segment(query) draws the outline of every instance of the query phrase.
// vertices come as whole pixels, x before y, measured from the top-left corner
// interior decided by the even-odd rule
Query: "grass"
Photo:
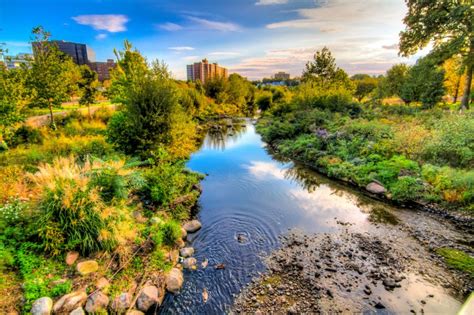
[[[435,251],[443,257],[444,257],[445,261],[449,266],[467,273],[474,279],[474,258],[466,253],[462,251],[454,249],[448,248],[440,248]]]

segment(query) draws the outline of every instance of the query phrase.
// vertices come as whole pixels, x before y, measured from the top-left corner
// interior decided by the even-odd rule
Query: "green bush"
[[[401,177],[389,187],[389,191],[391,192],[393,200],[405,202],[403,201],[418,200],[422,194],[423,190],[423,186],[419,179],[409,176]]]
[[[389,160],[385,160],[377,163],[376,167],[377,173],[376,178],[384,184],[389,186],[397,180],[399,176],[413,175],[417,175],[420,171],[419,167],[417,163],[411,160],[407,159],[403,156],[394,156]]]
[[[179,224],[175,221],[169,221],[159,226],[158,234],[157,238],[161,241],[160,243],[165,245],[168,246],[173,246],[177,244],[177,243],[181,238],[181,228]]]
[[[440,248],[435,251],[440,255],[443,256],[447,264],[450,266],[467,273],[472,277],[474,277],[474,258],[468,254],[462,251],[454,249],[448,248]]]
[[[37,129],[24,125],[23,125],[16,130],[12,136],[9,142],[9,146],[11,147],[15,147],[22,144],[39,144],[43,143],[43,137],[40,131]]]

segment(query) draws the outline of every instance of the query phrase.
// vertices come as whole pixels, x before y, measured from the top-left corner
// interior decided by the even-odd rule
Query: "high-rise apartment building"
[[[187,77],[188,81],[193,81],[200,80],[203,84],[209,79],[216,77],[228,77],[228,71],[225,67],[221,67],[216,63],[209,63],[207,59],[203,59],[202,61],[187,66]]]

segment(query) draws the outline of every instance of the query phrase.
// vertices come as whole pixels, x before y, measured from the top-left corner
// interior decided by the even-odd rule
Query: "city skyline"
[[[398,57],[398,34],[403,28],[402,18],[407,11],[403,0],[369,1],[329,0],[322,1],[306,0],[246,0],[228,4],[210,0],[200,1],[199,5],[180,0],[172,2],[140,0],[136,2],[126,1],[72,1],[60,11],[53,10],[61,2],[54,0],[45,1],[40,5],[33,1],[20,0],[14,3],[1,3],[0,18],[3,22],[0,26],[0,42],[4,42],[10,54],[31,52],[29,41],[32,27],[40,25],[52,33],[52,39],[83,43],[95,50],[99,61],[114,58],[113,48],[120,49],[126,38],[151,61],[155,59],[163,60],[167,63],[175,78],[186,80],[186,65],[207,57],[229,69],[229,73],[236,72],[251,79],[262,79],[280,71],[289,72],[293,78],[300,75],[306,62],[311,58],[315,51],[325,46],[331,49],[339,66],[351,74],[364,73],[375,75],[383,73],[392,65],[400,62],[413,63],[418,56],[407,59]]]

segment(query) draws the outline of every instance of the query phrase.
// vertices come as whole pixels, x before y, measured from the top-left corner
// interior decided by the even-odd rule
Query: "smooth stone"
[[[191,269],[195,268],[196,264],[197,264],[197,260],[193,257],[189,257],[189,258],[184,259],[182,263],[183,267],[187,269]]]
[[[85,261],[78,263],[76,268],[78,272],[82,275],[86,275],[97,271],[99,266],[97,262],[93,260],[87,260],[89,261]]]
[[[111,306],[112,311],[113,311],[117,313],[122,313],[124,312],[131,306],[132,302],[132,297],[130,293],[124,292],[118,296],[112,301]]]
[[[87,300],[86,304],[85,309],[88,313],[94,313],[102,310],[106,310],[109,303],[109,299],[107,295],[100,291],[96,291],[95,293],[91,294]]]
[[[191,220],[193,221],[186,222],[183,226],[183,227],[187,233],[193,233],[200,229],[201,227],[201,223],[197,220]]]
[[[137,299],[136,303],[137,307],[140,311],[147,312],[153,305],[158,304],[159,304],[158,295],[158,288],[155,286],[150,286],[152,285],[148,286],[145,286],[141,291]]]
[[[180,249],[180,254],[181,256],[186,258],[187,257],[191,257],[194,253],[194,248],[190,247],[187,247]]]
[[[126,315],[144,315],[144,313],[138,310],[131,310],[127,312]]]
[[[47,297],[43,297],[34,301],[32,305],[31,312],[31,314],[36,315],[50,315],[53,307],[53,302],[51,298]]]
[[[181,237],[182,239],[186,239],[187,235],[187,231],[182,227],[181,228]]]
[[[101,277],[101,278],[97,280],[95,284],[96,288],[100,290],[101,289],[108,288],[110,286],[110,282],[104,277]]]
[[[371,182],[366,186],[366,190],[372,193],[377,194],[384,194],[386,191],[385,187],[382,185],[376,182]]]
[[[79,307],[75,309],[70,313],[68,314],[70,315],[84,315],[86,314],[83,308],[81,307]]]
[[[184,279],[183,278],[183,274],[181,270],[177,268],[173,268],[166,276],[165,282],[166,288],[168,291],[175,294],[178,293],[181,288],[183,284]]]
[[[79,257],[79,253],[75,251],[71,251],[66,254],[66,256],[65,260],[66,264],[70,266],[74,264],[78,258]]]
[[[87,295],[85,291],[84,290],[80,290],[65,295],[60,298],[54,305],[53,308],[53,312],[59,314],[66,313],[70,312],[75,309],[82,306],[87,299]]]

